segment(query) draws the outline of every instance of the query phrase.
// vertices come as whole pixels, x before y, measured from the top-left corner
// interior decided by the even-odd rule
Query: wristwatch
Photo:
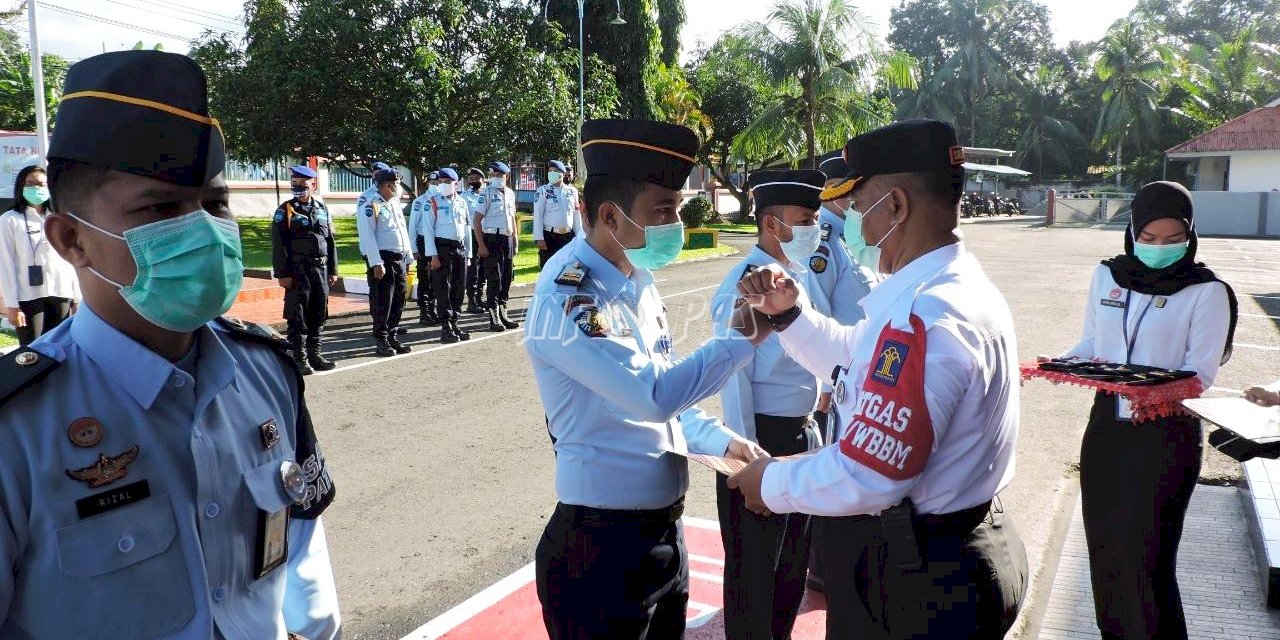
[[[780,332],[784,331],[793,322],[798,318],[802,310],[798,304],[783,312],[783,313],[775,315],[766,315],[767,320],[775,331]]]

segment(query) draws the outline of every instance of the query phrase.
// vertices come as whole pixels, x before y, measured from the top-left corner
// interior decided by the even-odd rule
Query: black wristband
[[[793,322],[800,316],[802,309],[798,304],[778,315],[766,315],[767,320],[775,331],[780,332],[784,331]]]

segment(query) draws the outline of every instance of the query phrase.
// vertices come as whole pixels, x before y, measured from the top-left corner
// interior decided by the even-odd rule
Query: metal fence
[[[277,180],[277,166],[279,173],[279,180],[288,181],[289,177],[288,168],[298,164],[304,164],[306,160],[295,158],[286,158],[277,163],[256,164],[250,163],[244,163],[228,159],[225,166],[225,179],[229,181],[248,181],[271,182]]]
[[[371,185],[372,175],[364,166],[353,166],[345,168],[335,165],[329,165],[328,192],[351,193],[357,193],[365,191]]]

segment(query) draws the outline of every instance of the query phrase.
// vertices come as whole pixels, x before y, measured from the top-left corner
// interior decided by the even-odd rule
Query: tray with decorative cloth
[[[1200,396],[1203,391],[1202,385],[1194,372],[1159,368],[1140,365],[1111,363],[1071,358],[1020,365],[1023,380],[1039,378],[1054,382],[1090,388],[1118,395],[1130,402],[1133,422],[1143,422],[1157,418],[1187,413],[1181,401]]]

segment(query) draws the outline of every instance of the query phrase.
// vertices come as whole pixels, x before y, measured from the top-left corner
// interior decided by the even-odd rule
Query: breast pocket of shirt
[[[265,575],[250,582],[250,590],[257,591],[265,586],[273,586],[284,574],[280,567],[271,567],[282,559],[287,560],[290,542],[287,538],[287,519],[263,520],[290,508],[294,504],[285,491],[282,466],[288,458],[282,456],[244,473],[242,479],[249,498],[245,523],[249,534],[244,537],[250,566],[250,577],[255,579],[258,571],[263,570]],[[281,522],[285,523],[282,531],[279,527]],[[292,452],[284,451],[287,455],[292,456]],[[275,523],[271,526],[266,526],[267,522]]]
[[[187,624],[196,611],[187,562],[178,533],[174,509],[168,494],[158,494],[141,502],[97,516],[57,531],[58,558],[64,586],[56,596],[68,607],[62,622],[76,630],[69,636],[88,637],[144,638],[175,632]]]

